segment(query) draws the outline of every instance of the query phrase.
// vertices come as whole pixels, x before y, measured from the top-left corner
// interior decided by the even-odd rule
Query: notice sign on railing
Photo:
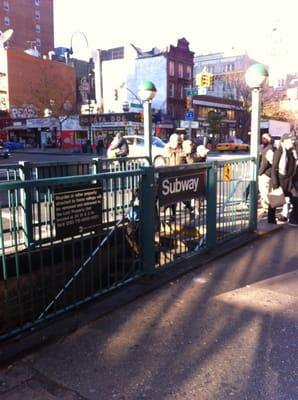
[[[73,186],[69,188],[60,188],[55,190],[54,194],[55,216],[56,238],[62,238],[82,234],[99,227],[102,223],[102,187],[98,184],[94,185],[85,185]]]
[[[160,206],[170,205],[177,202],[191,199],[206,195],[206,169],[201,169],[196,171],[191,170],[186,170],[168,171],[160,172],[158,180],[158,197]]]

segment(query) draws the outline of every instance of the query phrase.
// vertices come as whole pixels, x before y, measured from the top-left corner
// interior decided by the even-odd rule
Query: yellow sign
[[[224,165],[223,174],[223,179],[226,183],[227,182],[231,181],[232,177],[232,168],[231,164],[226,164]]]

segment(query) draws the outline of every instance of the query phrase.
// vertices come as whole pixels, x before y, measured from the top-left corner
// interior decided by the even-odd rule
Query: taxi
[[[227,141],[222,143],[217,144],[216,149],[216,150],[221,152],[226,151],[233,151],[231,152],[240,151],[244,151],[248,152],[249,150],[249,145],[243,142],[241,139],[237,138],[231,138]]]

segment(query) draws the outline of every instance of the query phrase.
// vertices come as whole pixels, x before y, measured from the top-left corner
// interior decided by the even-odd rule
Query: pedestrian
[[[298,227],[298,160],[297,158],[296,165],[296,172],[294,176],[292,181],[291,198],[292,209],[290,214],[289,217],[289,225],[292,226]],[[298,137],[296,137],[296,155],[298,152]]]
[[[129,153],[129,149],[128,144],[126,140],[123,136],[121,132],[117,132],[117,133],[114,138],[110,145],[108,150],[110,154],[114,154],[115,157],[126,157]]]
[[[288,225],[298,227],[298,167],[296,164],[296,172],[294,178],[293,176],[293,180],[291,192],[291,199],[292,209],[289,216],[289,220]]]
[[[272,224],[276,224],[276,209],[271,207],[270,205],[268,196],[271,189],[271,181],[272,167],[274,152],[271,135],[268,133],[264,133],[261,138],[260,161],[258,174],[259,194],[260,192],[261,204],[262,208],[267,212],[267,222]]]
[[[207,159],[208,152],[210,151],[209,148],[208,148],[203,145],[199,145],[196,150],[197,156],[197,161],[200,162],[205,162]]]
[[[292,133],[285,133],[281,138],[280,142],[280,146],[275,150],[272,165],[271,177],[272,179],[272,188],[276,189],[281,186],[285,196],[286,202],[283,207],[281,214],[278,220],[282,222],[286,222],[288,220],[290,205],[291,192],[293,180],[296,170],[297,154],[294,148],[295,140],[295,135]]]
[[[166,165],[171,166],[185,164],[186,162],[186,158],[182,145],[183,141],[183,137],[180,134],[174,133],[170,135],[169,141],[166,145],[164,153],[164,155],[166,159]],[[174,219],[176,215],[176,211],[177,205],[175,202],[175,204],[171,204],[170,207],[172,211],[172,216],[170,216]]]
[[[104,144],[102,138],[98,138],[97,144],[96,147],[97,154],[98,156],[102,156],[104,151]]]
[[[187,165],[188,164],[192,164],[198,162],[198,159],[196,151],[196,147],[192,142],[191,140],[187,139],[188,140],[184,140],[182,144],[182,148],[185,155]]]
[[[180,134],[174,133],[170,136],[169,141],[165,147],[164,155],[166,159],[166,164],[171,166],[172,165],[178,165],[182,164],[186,162],[185,155],[183,151],[182,142],[183,144],[183,139]]]

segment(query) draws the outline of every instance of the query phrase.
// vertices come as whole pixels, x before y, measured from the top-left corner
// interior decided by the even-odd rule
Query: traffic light
[[[114,89],[114,100],[117,101],[118,99],[118,90],[116,89]]]
[[[209,85],[209,75],[207,74],[202,74],[201,79],[201,86],[204,87],[208,87]]]
[[[185,107],[188,111],[191,107],[191,96],[186,96],[185,99]]]
[[[208,86],[210,87],[214,85],[214,82],[215,78],[213,74],[209,73],[208,76]]]
[[[202,87],[202,74],[200,73],[201,74],[197,74],[196,77],[196,84],[198,87]]]
[[[140,122],[143,123],[144,121],[144,114],[141,110],[140,115]]]

